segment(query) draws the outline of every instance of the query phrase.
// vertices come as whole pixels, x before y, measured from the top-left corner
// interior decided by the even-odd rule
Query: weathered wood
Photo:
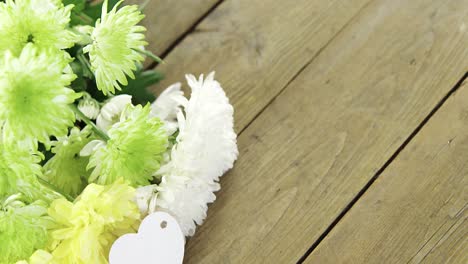
[[[181,79],[183,72],[198,72],[217,68],[219,80],[223,83],[236,107],[237,128],[243,128],[288,82],[293,81],[238,138],[241,155],[233,171],[222,179],[222,189],[219,193],[218,201],[211,206],[207,221],[187,244],[187,263],[291,263],[297,261],[375,173],[391,156],[465,71],[468,65],[468,35],[466,31],[468,0],[372,1],[330,42],[331,37],[366,3],[358,1],[246,1],[226,1],[171,53],[162,69],[168,76],[166,84]],[[313,58],[328,41],[328,46]],[[297,78],[292,77],[304,68]]]
[[[157,68],[167,77],[155,89],[156,93],[174,82],[183,81],[185,73],[201,74],[216,70],[217,78],[221,80],[236,109],[236,130],[244,128],[294,77],[299,71],[309,63],[332,38],[369,0],[336,1],[320,0],[279,1],[273,0],[252,1],[248,0],[227,0],[222,3],[165,59],[166,63]]]
[[[468,231],[467,212],[465,209],[464,212],[463,221],[459,221],[451,227],[447,234],[443,236],[427,254],[422,257],[421,263],[468,263]],[[413,263],[418,263],[419,258],[422,256],[419,254],[418,258],[414,258],[414,261],[410,261]]]
[[[421,263],[468,263],[468,226],[467,222],[468,212],[468,168],[467,164],[468,154],[468,84],[448,100],[444,105],[429,121],[350,211],[309,257],[305,263]]]
[[[217,0],[150,0],[143,11],[146,16],[142,23],[147,29],[146,36],[149,44],[146,48],[159,56],[164,52],[198,20],[219,1]],[[125,4],[140,4],[146,2],[146,0],[126,0]]]

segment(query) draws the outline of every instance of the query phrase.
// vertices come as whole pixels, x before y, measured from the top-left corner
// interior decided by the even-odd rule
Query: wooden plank
[[[468,263],[468,229],[467,214],[466,209],[464,212],[463,221],[458,221],[437,243],[423,258],[421,254],[418,254],[418,258],[413,259],[412,263],[419,263],[415,260],[422,259],[420,263]]]
[[[342,8],[353,8],[359,2],[339,1],[283,1],[267,2],[264,7],[257,1],[229,1],[221,5],[198,29],[200,33],[190,35],[168,58],[165,72],[170,73],[169,82],[181,78],[182,69],[195,72],[213,68],[219,69],[219,77],[236,105],[237,128],[243,128],[274,91],[278,91],[304,63],[311,62],[301,73],[239,137],[240,158],[231,173],[222,179],[218,200],[210,208],[207,221],[187,244],[186,263],[292,263],[297,261],[375,173],[391,156],[438,102],[458,80],[468,65],[468,36],[466,32],[468,0],[400,0],[395,1],[374,1],[367,5],[315,59],[310,59],[308,48],[323,40],[322,36],[331,30],[331,26],[348,14]],[[255,36],[263,40],[260,55],[255,55]],[[335,4],[335,8],[325,8],[328,4]]]
[[[167,77],[155,89],[155,93],[175,82],[183,81],[185,73],[201,74],[216,70],[218,79],[220,79],[235,107],[236,129],[241,130],[278,94],[301,69],[307,65],[345,24],[370,0],[350,0],[344,1],[310,0],[287,1],[267,0],[258,1],[244,0],[227,0],[220,5],[190,34],[178,46],[165,60],[167,63],[156,68]]]
[[[335,228],[308,258],[306,263],[421,263],[468,263],[468,168],[467,164],[468,156],[468,85],[465,86],[450,98],[422,129]]]
[[[150,0],[143,11],[146,16],[142,23],[147,29],[146,36],[149,43],[147,49],[158,55],[160,55],[166,51],[174,42],[193,26],[196,21],[198,20],[216,4],[220,0],[179,0],[175,1],[171,0]],[[141,4],[146,2],[148,0],[127,0],[124,4]],[[147,61],[147,65],[151,62]]]

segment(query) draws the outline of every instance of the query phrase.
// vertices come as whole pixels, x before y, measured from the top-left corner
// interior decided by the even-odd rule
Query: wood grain
[[[442,108],[437,112],[364,195],[361,199],[309,257],[305,263],[468,263],[468,165],[468,132],[468,85],[465,86],[448,100]]]
[[[160,55],[166,51],[176,40],[192,27],[194,23],[198,20],[216,4],[220,0],[179,0],[175,1],[171,0],[150,0],[143,11],[146,16],[142,23],[147,29],[146,36],[148,43],[147,49],[158,55]],[[141,4],[147,1],[145,0],[127,0],[124,4]],[[147,61],[147,66],[151,61]]]
[[[191,35],[169,55],[167,65],[162,69],[169,74],[168,82],[180,79],[183,71],[196,71],[218,68],[219,77],[236,107],[237,128],[243,128],[273,96],[300,71],[299,75],[288,86],[239,137],[241,156],[233,171],[222,179],[218,200],[211,206],[207,221],[187,244],[186,263],[292,263],[298,260],[430,112],[464,73],[468,65],[467,7],[468,0],[433,1],[421,0],[373,1],[368,5],[340,31],[335,28],[334,33],[340,32],[321,52],[317,52],[326,36],[332,36],[332,25],[343,25],[346,17],[351,18],[350,10],[363,2],[353,1],[293,1],[274,1],[229,1],[225,2],[200,25],[197,33]],[[255,43],[262,44],[259,54],[255,48]],[[258,3],[272,2],[264,5]]]
[[[227,0],[220,5],[190,34],[165,58],[166,64],[156,68],[167,77],[155,89],[156,93],[174,82],[184,81],[185,73],[201,74],[216,70],[218,79],[222,80],[224,86],[236,109],[236,127],[238,131],[246,126],[322,49],[369,0],[336,1],[318,0],[279,1],[273,0],[253,1],[249,0]]]
[[[430,250],[426,255],[418,254],[417,258],[414,258],[410,263],[418,263],[420,258],[422,263],[468,263],[468,229],[467,212],[468,211],[464,210],[464,214],[447,232]]]

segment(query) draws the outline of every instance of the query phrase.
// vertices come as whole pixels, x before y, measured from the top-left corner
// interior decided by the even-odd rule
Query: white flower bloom
[[[87,118],[95,120],[100,113],[100,109],[99,102],[92,98],[89,94],[85,93],[84,94],[82,98],[79,102],[78,104],[78,108]],[[76,117],[79,119],[79,116]]]
[[[111,98],[102,108],[101,111],[97,117],[96,123],[97,127],[105,131],[107,131],[112,125],[116,123],[120,120],[120,116],[123,111],[127,105],[132,104],[131,97],[130,95],[122,94]]]
[[[170,136],[176,131],[178,127],[177,118],[177,114],[179,111],[181,105],[186,105],[188,100],[184,97],[184,93],[181,90],[181,83],[177,83],[170,86],[164,91],[160,95],[156,100],[151,106],[151,116],[157,117],[164,122],[167,131]]]
[[[158,192],[157,196],[156,207],[150,207],[147,211],[152,212],[158,210],[168,211],[177,219],[185,235],[190,236],[194,234],[197,224],[201,224],[206,216],[207,204],[213,202],[216,198],[213,192],[217,191],[220,187],[218,183],[219,177],[232,167],[238,155],[238,151],[236,143],[236,135],[233,128],[233,108],[230,104],[220,84],[214,80],[214,73],[210,73],[205,80],[202,74],[198,81],[191,75],[186,76],[188,83],[192,90],[191,99],[183,106],[185,114],[180,110],[177,117],[180,131],[177,139],[177,143],[173,148],[171,154],[171,161],[163,166],[157,173],[162,176],[162,181],[157,188]]]
[[[136,204],[137,204],[141,214],[145,215],[149,213],[153,213],[153,211],[149,212],[148,211],[149,208],[154,208],[156,207],[157,197],[157,185],[150,185],[146,186],[140,187],[137,190],[135,200]]]

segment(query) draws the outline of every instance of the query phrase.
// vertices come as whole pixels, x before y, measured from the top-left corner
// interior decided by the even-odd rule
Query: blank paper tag
[[[185,242],[185,238],[176,220],[170,214],[163,212],[156,212],[146,217],[142,222],[139,229],[138,234],[127,234],[117,239],[110,250],[109,264],[132,264],[136,263],[141,264],[181,264],[183,261]]]

